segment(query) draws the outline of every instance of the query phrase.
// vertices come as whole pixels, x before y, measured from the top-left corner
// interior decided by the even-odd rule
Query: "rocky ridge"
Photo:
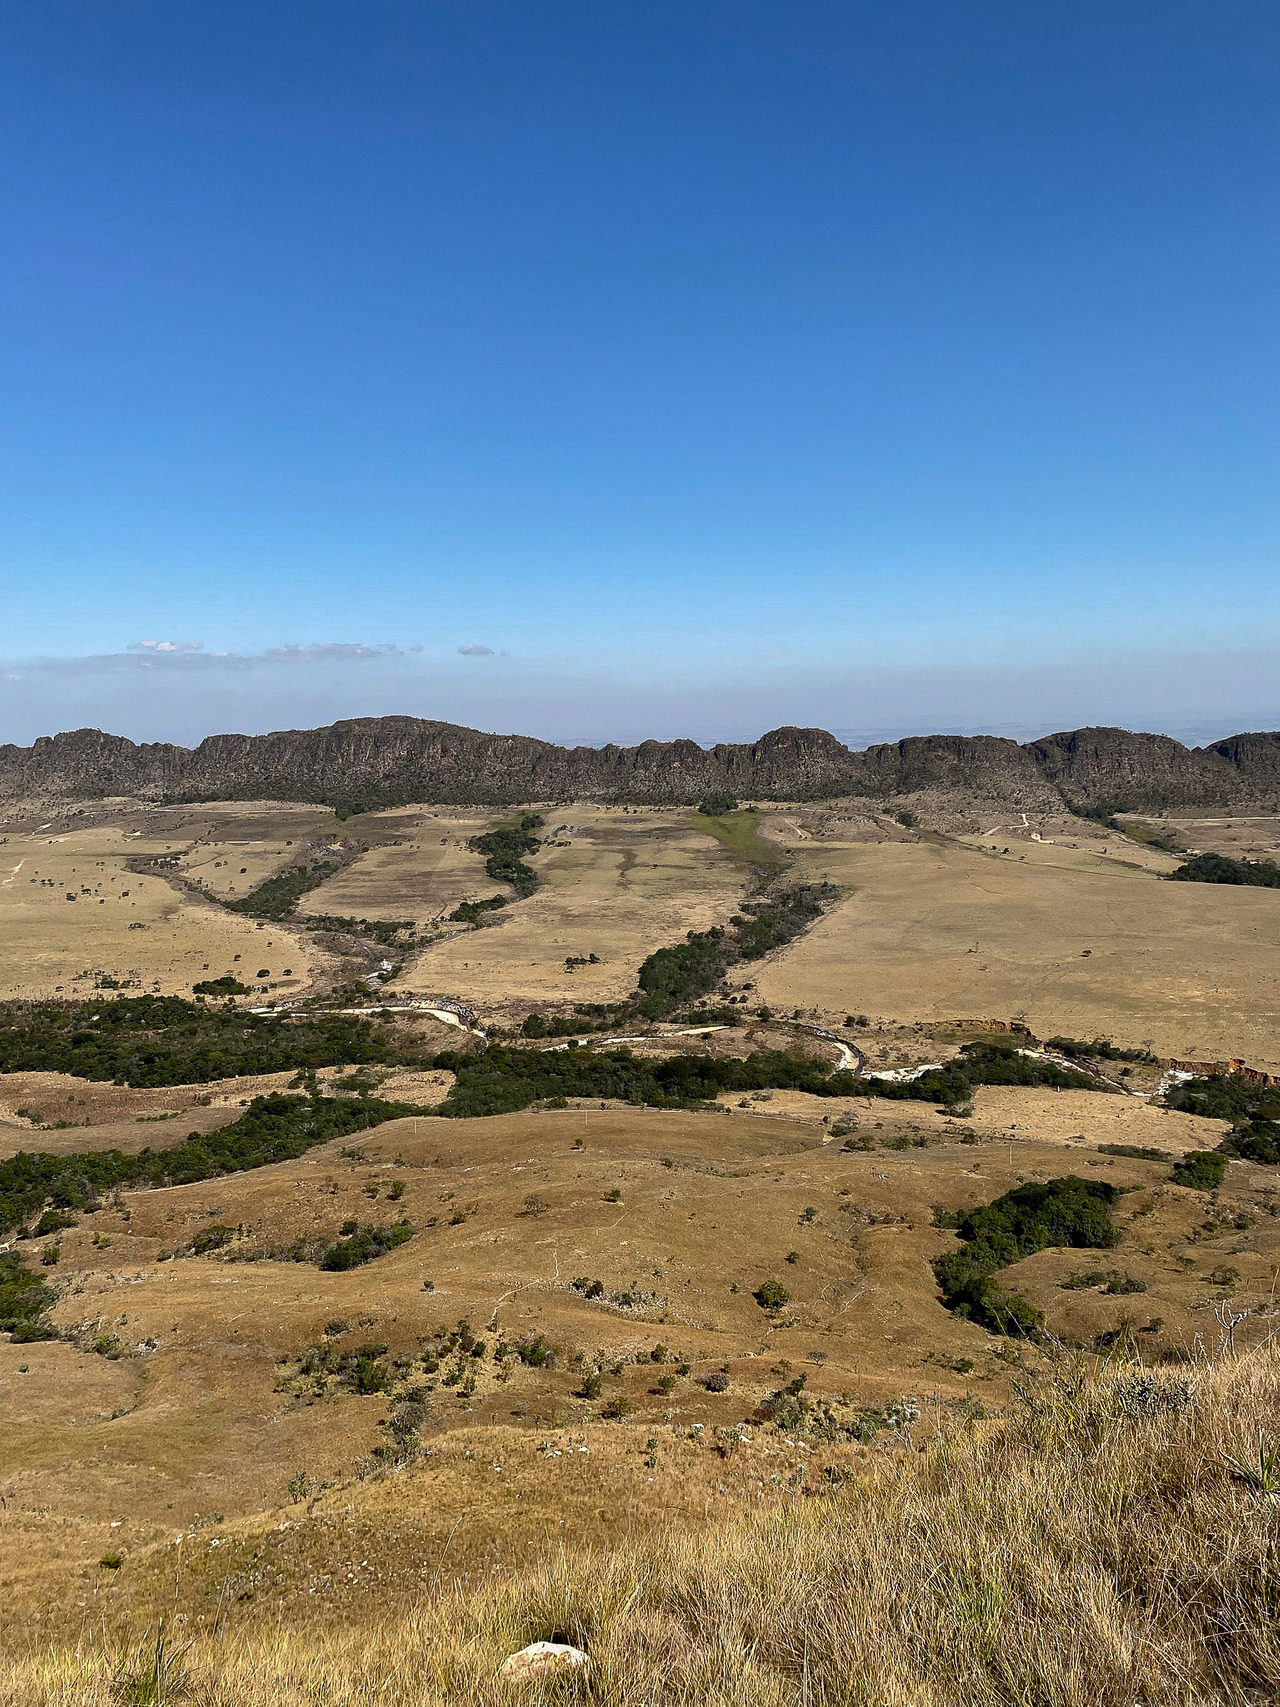
[[[1242,734],[1196,749],[1164,736],[1101,727],[1054,734],[1026,744],[991,736],[928,735],[853,751],[823,729],[779,728],[750,743],[724,743],[706,749],[689,740],[567,749],[528,736],[492,734],[436,721],[392,716],[345,720],[319,729],[211,736],[192,749],[166,743],[140,744],[90,728],[37,739],[31,747],[0,746],[0,799],[98,799],[129,795],[166,801],[281,799],[357,809],[413,803],[500,806],[530,801],[583,798],[651,804],[695,802],[710,791],[725,791],[751,799],[805,800],[853,796],[885,801],[933,789],[959,789],[1024,810],[1068,808],[1083,813],[1275,806],[1280,799],[1280,732]]]

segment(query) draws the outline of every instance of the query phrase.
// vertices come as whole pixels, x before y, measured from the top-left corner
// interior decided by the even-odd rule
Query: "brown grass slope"
[[[660,1539],[607,1555],[563,1554],[464,1594],[429,1582],[414,1613],[338,1635],[307,1631],[209,1635],[157,1654],[155,1634],[125,1649],[87,1637],[74,1647],[13,1657],[4,1701],[31,1707],[105,1707],[125,1701],[198,1699],[212,1707],[381,1707],[538,1700],[760,1707],[820,1703],[827,1707],[1011,1707],[1025,1703],[1170,1705],[1273,1701],[1280,1686],[1275,1474],[1266,1461],[1280,1424],[1280,1365],[1273,1347],[1174,1373],[1106,1372],[1096,1376],[1063,1361],[1027,1390],[1019,1417],[1005,1425],[960,1427],[904,1463],[885,1462],[841,1490],[689,1539]],[[516,1692],[496,1674],[504,1656],[528,1641],[568,1636],[590,1652],[586,1675]]]

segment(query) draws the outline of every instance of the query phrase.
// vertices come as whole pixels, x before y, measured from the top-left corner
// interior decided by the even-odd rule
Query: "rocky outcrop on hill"
[[[1195,750],[1167,737],[1106,728],[1056,734],[1025,745],[996,737],[929,736],[853,751],[821,729],[779,728],[755,742],[701,747],[691,741],[647,741],[635,747],[565,748],[529,737],[491,734],[431,720],[385,717],[347,720],[314,730],[209,737],[192,750],[165,743],[139,745],[92,729],[41,738],[30,747],[0,746],[0,798],[93,799],[129,795],[174,801],[275,798],[354,808],[421,802],[497,806],[542,800],[589,798],[656,803],[692,803],[708,792],[725,791],[747,798],[803,800],[855,795],[883,800],[934,790],[960,790],[1028,809],[1097,812],[1274,803],[1280,796],[1280,733],[1241,735]]]

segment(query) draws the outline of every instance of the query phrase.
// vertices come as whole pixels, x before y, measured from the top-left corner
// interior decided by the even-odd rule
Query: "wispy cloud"
[[[398,654],[400,649],[396,645],[388,643],[378,646],[370,646],[360,643],[329,642],[304,645],[288,645],[267,649],[266,658],[290,661],[328,661],[373,658]]]
[[[482,644],[464,644],[456,648],[459,654],[465,656],[490,657],[495,655],[494,649]]]
[[[203,651],[203,642],[187,640],[180,641],[168,640],[142,640],[131,643],[128,647],[128,651],[138,653],[173,654],[189,654]]]

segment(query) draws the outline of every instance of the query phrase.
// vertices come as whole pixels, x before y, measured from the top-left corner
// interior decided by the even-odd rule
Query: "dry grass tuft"
[[[1280,1437],[1280,1357],[1271,1345],[1211,1368],[1093,1373],[1067,1358],[1032,1383],[1016,1421],[959,1430],[904,1465],[890,1462],[859,1484],[694,1538],[672,1538],[606,1556],[555,1554],[540,1567],[466,1594],[447,1588],[409,1617],[342,1633],[297,1629],[198,1637],[181,1655],[171,1697],[224,1707],[417,1707],[512,1700],[513,1689],[495,1678],[503,1656],[532,1640],[556,1636],[589,1649],[587,1674],[522,1688],[521,1701],[584,1700],[668,1707],[978,1707],[1049,1703],[1072,1707],[1192,1707],[1273,1699],[1280,1688],[1279,1565],[1276,1501],[1233,1466],[1252,1464]],[[14,1662],[5,1700],[28,1707],[122,1707],[121,1679],[147,1675],[147,1665],[86,1638],[76,1650],[35,1652]]]

